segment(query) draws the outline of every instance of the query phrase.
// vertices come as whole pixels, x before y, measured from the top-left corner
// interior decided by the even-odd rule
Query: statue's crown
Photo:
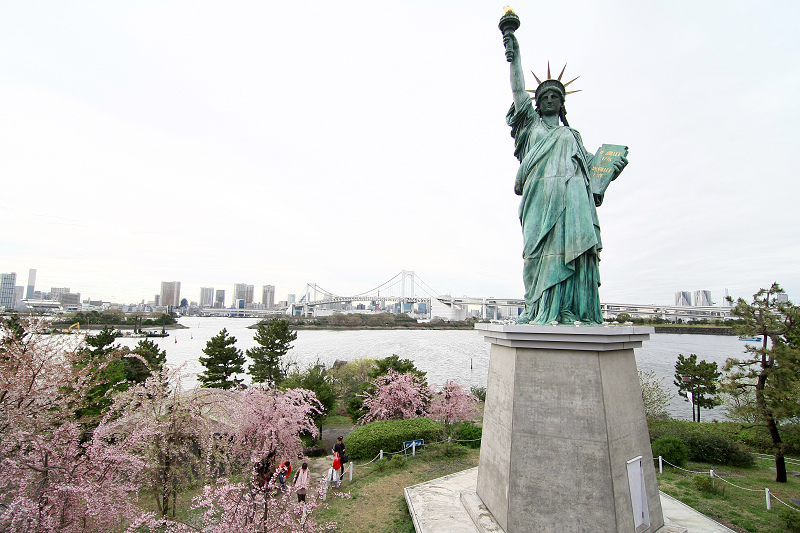
[[[566,67],[566,63],[557,79],[552,79],[550,69],[550,65],[548,60],[547,73],[547,78],[543,81],[540,80],[533,71],[531,71],[538,84],[537,88],[534,90],[526,90],[530,93],[533,93],[536,99],[537,99],[545,92],[549,90],[556,90],[561,94],[562,100],[568,94],[579,92],[581,90],[567,91],[566,88],[568,86],[580,77],[579,76],[564,84],[561,81]]]

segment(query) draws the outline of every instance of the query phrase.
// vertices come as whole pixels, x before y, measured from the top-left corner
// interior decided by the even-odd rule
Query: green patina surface
[[[521,196],[519,214],[523,235],[523,276],[526,308],[516,322],[540,324],[580,322],[594,324],[603,322],[599,296],[600,278],[598,264],[602,244],[596,207],[602,203],[605,187],[593,187],[591,177],[595,156],[586,150],[578,131],[568,126],[564,103],[566,92],[561,80],[547,79],[537,88],[535,103],[526,92],[518,45],[515,35],[501,24],[506,48],[506,56],[511,65],[511,82],[514,103],[506,116],[515,142],[515,155],[520,162],[515,182],[515,193]],[[604,185],[617,177],[627,163],[627,159],[621,154],[601,165],[610,169],[611,177],[606,176]]]

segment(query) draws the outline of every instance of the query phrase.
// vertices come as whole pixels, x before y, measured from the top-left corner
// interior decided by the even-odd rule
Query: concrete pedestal
[[[617,326],[605,327],[530,326],[478,324],[476,326],[492,344],[477,491],[479,497],[506,533],[549,532],[570,533],[574,532],[641,533],[657,531],[664,523],[634,353],[654,328]]]

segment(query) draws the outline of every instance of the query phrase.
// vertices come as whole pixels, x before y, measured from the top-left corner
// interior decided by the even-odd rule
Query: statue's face
[[[550,90],[541,95],[537,101],[538,107],[543,116],[551,116],[558,115],[563,104],[563,101],[559,93],[553,90]]]

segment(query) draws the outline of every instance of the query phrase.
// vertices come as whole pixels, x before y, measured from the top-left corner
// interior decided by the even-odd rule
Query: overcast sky
[[[436,291],[455,295],[521,297],[522,241],[513,186],[517,164],[505,115],[512,100],[501,34],[497,27],[504,3],[481,1],[370,1],[360,2],[41,2],[7,1],[0,5],[0,209],[2,220],[0,272],[17,272],[17,285],[26,285],[28,268],[38,268],[37,289],[66,286],[86,297],[122,302],[150,300],[162,281],[181,280],[183,297],[198,301],[201,285],[231,291],[234,282],[276,285],[276,299],[304,291],[310,281],[343,296],[365,291],[403,270],[412,270]],[[800,2],[669,1],[567,2],[513,4],[523,23],[517,33],[526,70],[544,76],[548,61],[583,91],[567,97],[568,118],[592,153],[603,143],[628,145],[630,165],[608,191],[599,213],[603,236],[601,300],[671,305],[676,290],[710,289],[718,302],[724,288],[745,297],[777,280],[795,300],[800,299],[800,174],[797,167],[800,85]]]

